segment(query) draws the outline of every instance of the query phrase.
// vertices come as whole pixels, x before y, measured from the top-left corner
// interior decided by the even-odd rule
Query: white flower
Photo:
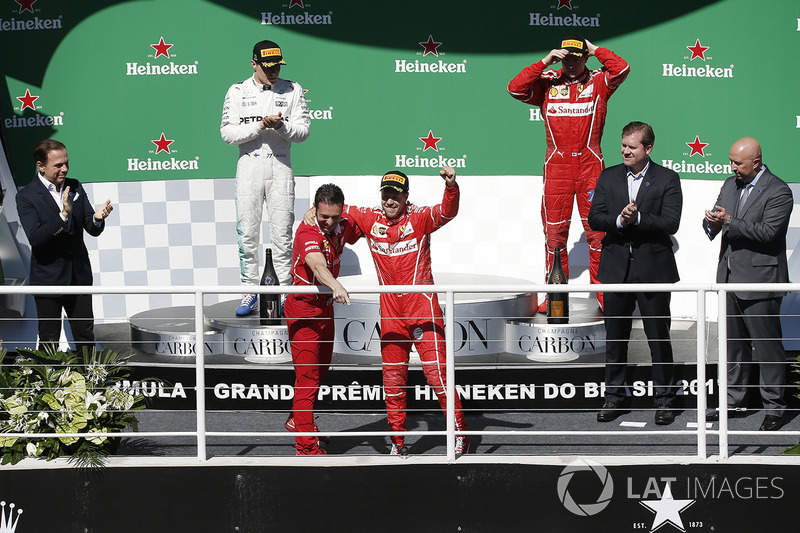
[[[100,405],[104,399],[103,393],[92,393],[87,391],[86,398],[86,408],[89,409],[92,404],[96,404]]]
[[[26,446],[26,451],[28,456],[36,456],[37,454],[37,447],[35,443],[29,442]]]
[[[90,410],[94,404],[97,408],[96,407],[95,411],[96,416],[102,416],[106,412],[107,406],[106,404],[107,400],[102,392],[92,393],[87,391],[86,400],[86,409]]]
[[[69,369],[65,369],[59,377],[59,385],[63,385],[69,382],[72,378],[72,376],[73,372]]]
[[[86,375],[89,380],[94,384],[98,384],[104,381],[108,377],[108,372],[104,365],[94,362],[89,365],[86,370]]]

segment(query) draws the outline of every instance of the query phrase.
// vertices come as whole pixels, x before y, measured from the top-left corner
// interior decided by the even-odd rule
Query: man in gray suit
[[[786,253],[786,235],[793,204],[792,192],[786,183],[770,172],[762,162],[762,152],[759,144],[754,138],[742,138],[732,145],[729,156],[734,175],[725,181],[713,210],[705,212],[703,224],[706,234],[712,240],[721,233],[721,246],[716,280],[720,283],[784,283],[789,282]],[[760,389],[765,415],[760,431],[773,431],[781,428],[786,404],[784,393],[787,380],[787,368],[780,321],[780,305],[785,292],[727,292],[728,407],[732,414],[746,406],[746,391],[754,361],[760,364]],[[710,409],[708,419],[716,420],[719,413]]]

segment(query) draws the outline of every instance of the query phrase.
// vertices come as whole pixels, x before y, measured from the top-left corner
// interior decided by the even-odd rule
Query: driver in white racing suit
[[[238,241],[242,285],[258,285],[260,277],[258,247],[261,231],[262,215],[265,201],[270,228],[270,237],[275,269],[281,285],[291,286],[292,229],[294,218],[295,185],[290,156],[291,144],[302,142],[309,136],[310,118],[302,87],[297,83],[279,78],[281,66],[285,64],[280,47],[272,41],[264,40],[255,45],[251,62],[254,72],[253,77],[230,86],[225,98],[220,129],[222,138],[226,143],[239,146],[239,157],[235,177]],[[236,310],[237,315],[246,316],[258,308],[258,299],[255,294],[244,294],[240,305]]]

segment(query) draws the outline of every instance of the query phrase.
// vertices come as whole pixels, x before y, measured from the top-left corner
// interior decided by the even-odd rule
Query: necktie
[[[744,185],[739,200],[737,204],[735,216],[741,213],[752,189],[753,185],[748,183]]]

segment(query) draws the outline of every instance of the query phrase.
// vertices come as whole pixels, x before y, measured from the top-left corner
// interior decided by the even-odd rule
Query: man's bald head
[[[746,137],[737,141],[732,145],[729,156],[732,169],[736,176],[746,182],[750,182],[758,173],[761,169],[762,163],[762,153],[760,145],[754,138]]]

